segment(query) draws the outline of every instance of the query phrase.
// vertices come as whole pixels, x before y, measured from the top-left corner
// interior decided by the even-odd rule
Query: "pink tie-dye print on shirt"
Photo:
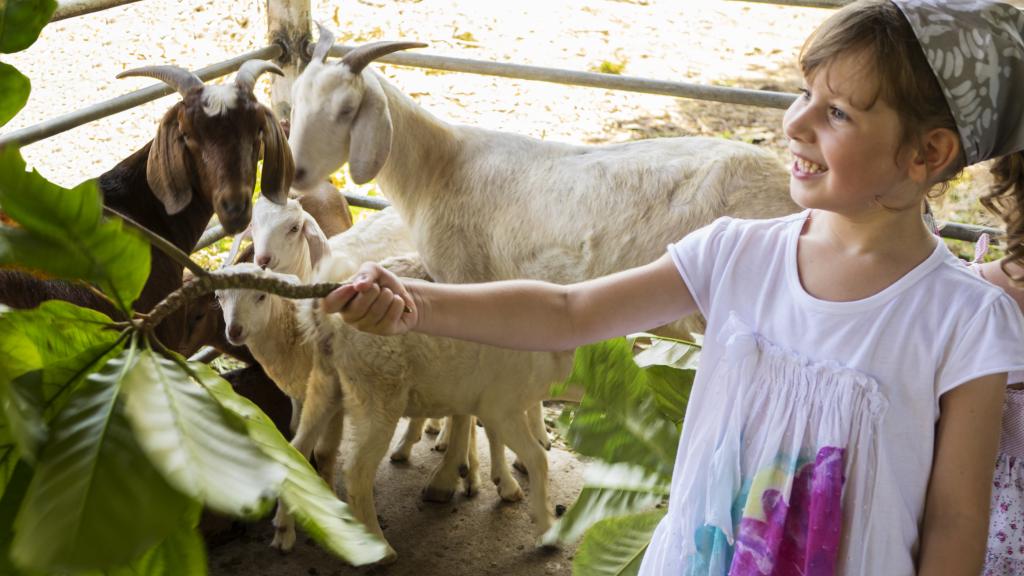
[[[758,498],[763,508],[764,520],[747,517],[741,519],[729,576],[830,576],[835,573],[841,534],[842,520],[841,498],[844,481],[844,448],[826,447],[818,451],[815,460],[800,468],[794,480],[788,505],[779,489],[770,487],[759,494],[750,493],[747,500]]]

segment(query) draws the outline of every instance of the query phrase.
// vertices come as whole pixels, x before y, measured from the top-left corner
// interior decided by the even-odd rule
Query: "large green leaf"
[[[11,575],[22,573],[10,561],[10,549],[14,534],[13,524],[17,513],[32,476],[32,470],[26,462],[19,460],[14,467],[7,484],[0,497],[0,574]]]
[[[123,229],[122,220],[101,218],[102,203],[94,181],[89,181],[69,190],[50,183],[35,171],[26,171],[24,162],[16,148],[0,148],[0,207],[23,227],[17,228],[0,226],[0,265],[17,265],[38,270],[60,278],[85,280],[96,284],[125,311],[139,294],[148,277],[150,252],[148,244],[136,231]]]
[[[239,516],[252,516],[264,513],[271,507],[285,477],[285,468],[263,453],[248,435],[244,426],[234,414],[229,413],[175,361],[147,349],[140,352],[138,359],[125,375],[124,388],[126,412],[142,448],[172,486],[189,496],[224,514]]]
[[[631,576],[638,573],[642,559],[655,529],[665,512],[659,509],[641,514],[606,519],[593,526],[587,533],[574,558],[573,569],[573,576]]]
[[[57,6],[57,2],[53,0],[2,0],[0,4],[0,52],[9,53],[20,51],[25,49],[34,43],[43,27],[49,22]]]
[[[27,101],[31,87],[30,81],[15,68],[7,64],[0,62],[0,127],[11,120],[24,106]]]
[[[109,329],[109,318],[98,312],[78,307],[64,301],[47,301],[35,309],[0,311],[0,407],[6,418],[0,425],[7,428],[0,436],[0,447],[6,438],[16,442],[21,456],[33,464],[39,447],[45,440],[48,420],[59,411],[68,396],[93,366],[115,351],[119,334]],[[0,473],[0,488],[5,483]]]
[[[195,372],[226,408],[230,409],[244,419],[250,433],[264,452],[285,466],[288,472],[281,494],[283,501],[305,531],[325,548],[354,565],[373,563],[382,560],[387,552],[387,544],[370,532],[352,516],[346,504],[340,501],[309,464],[283,437],[267,416],[251,402],[235,393],[230,385],[204,364],[189,363]]]
[[[190,501],[171,487],[151,464],[133,437],[131,428],[117,400],[122,381],[136,361],[137,350],[133,341],[131,346],[106,363],[100,371],[90,375],[52,422],[52,433],[40,457],[16,521],[12,557],[19,566],[30,570],[59,571],[107,570],[129,563],[177,530]]]
[[[544,536],[545,542],[553,544],[557,541],[573,542],[588,528],[604,518],[635,513],[651,508],[668,496],[670,477],[650,472],[642,468],[625,464],[610,464],[596,462],[587,464],[584,488],[575,502],[566,513]]]
[[[658,397],[654,392],[658,385],[652,382],[651,370],[638,367],[633,359],[631,346],[625,340],[620,338],[583,347],[577,350],[573,372],[567,382],[585,387],[585,392],[580,404],[572,413],[571,423],[564,435],[577,452],[613,463],[624,463],[636,465],[669,477],[673,468],[680,429],[678,424],[665,417],[659,408]]]
[[[96,575],[91,574],[82,576],[206,576],[207,566],[205,548],[201,537],[195,527],[199,513],[199,507],[195,506],[195,513],[189,514],[188,522],[157,545],[127,566],[116,568]]]

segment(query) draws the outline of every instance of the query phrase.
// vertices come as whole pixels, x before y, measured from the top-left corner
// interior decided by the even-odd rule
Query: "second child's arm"
[[[378,334],[396,334],[411,330],[439,336],[454,337],[503,347],[527,350],[568,350],[583,344],[660,326],[697,311],[696,304],[668,254],[649,264],[603,277],[565,286],[545,282],[524,280],[458,285],[399,279],[376,264],[365,264],[353,283],[337,290],[324,299],[325,312],[340,311],[344,319],[361,330]]]

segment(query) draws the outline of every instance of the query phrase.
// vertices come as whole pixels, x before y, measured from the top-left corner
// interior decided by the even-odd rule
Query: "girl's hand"
[[[328,313],[340,312],[344,321],[361,331],[381,335],[394,335],[403,334],[413,329],[417,323],[418,317],[414,300],[399,278],[375,262],[363,264],[352,282],[333,291],[323,299],[323,310]]]

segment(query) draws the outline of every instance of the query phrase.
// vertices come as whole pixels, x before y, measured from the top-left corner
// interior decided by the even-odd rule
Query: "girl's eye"
[[[831,119],[842,122],[849,119],[848,115],[842,110],[832,105],[829,109],[829,115]]]

